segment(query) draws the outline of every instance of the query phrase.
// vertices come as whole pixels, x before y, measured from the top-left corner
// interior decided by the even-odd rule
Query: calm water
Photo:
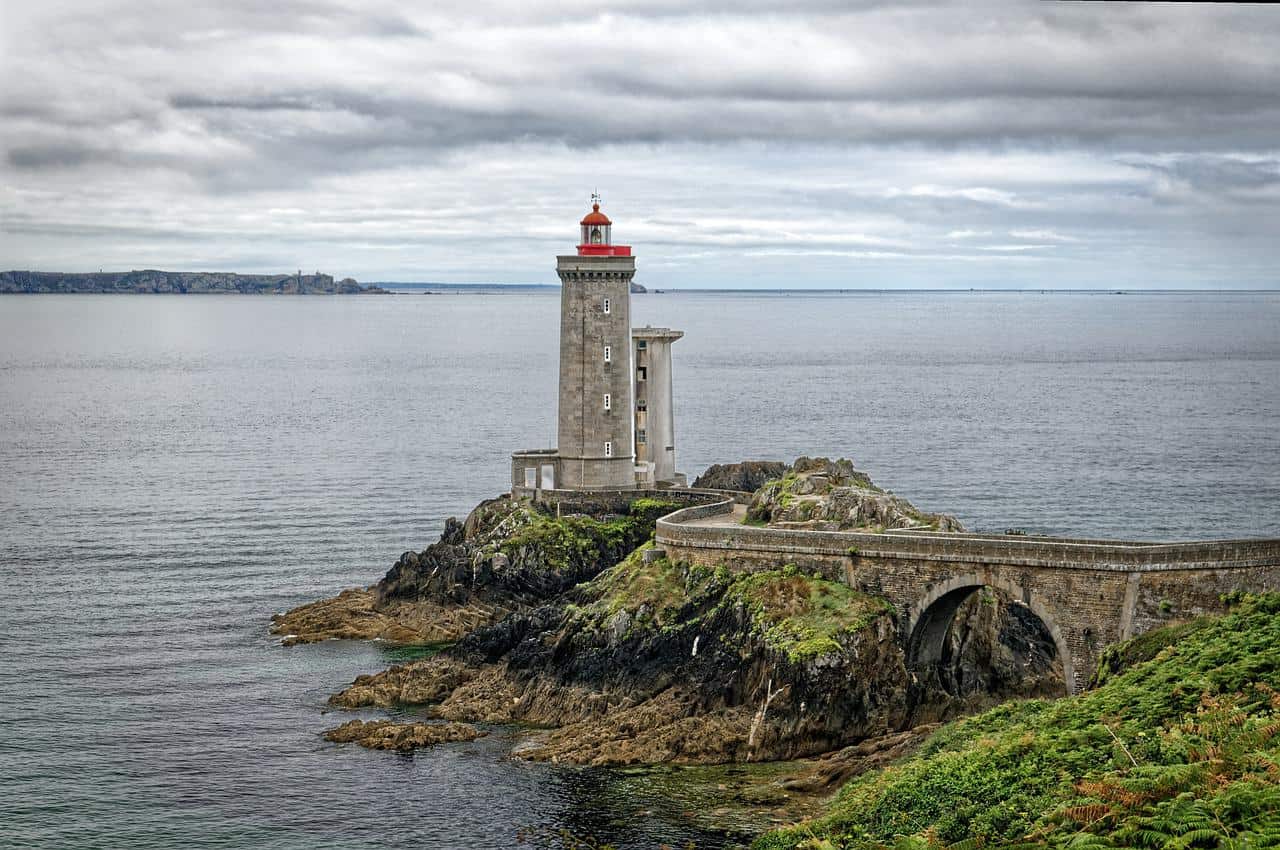
[[[318,733],[346,718],[323,713],[325,697],[355,676],[396,660],[377,646],[336,642],[284,650],[266,634],[270,613],[379,577],[401,551],[433,542],[446,518],[505,488],[508,450],[553,444],[558,294],[312,298],[57,296],[0,299],[0,721],[0,846],[508,848],[519,825],[564,826],[639,848],[687,835],[709,848],[719,842],[690,830],[668,782],[509,761],[512,732],[407,757],[326,744]],[[1046,294],[650,295],[634,299],[636,318],[688,332],[676,348],[678,455],[691,474],[716,461],[816,453],[851,456],[878,481],[927,508],[952,511],[973,528],[1144,538],[1280,535],[1280,294],[1047,295]]]

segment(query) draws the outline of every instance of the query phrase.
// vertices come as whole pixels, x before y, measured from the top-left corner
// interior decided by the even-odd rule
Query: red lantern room
[[[600,209],[597,196],[593,196],[592,211],[581,220],[581,236],[577,251],[579,256],[631,256],[631,246],[611,244],[611,220]]]

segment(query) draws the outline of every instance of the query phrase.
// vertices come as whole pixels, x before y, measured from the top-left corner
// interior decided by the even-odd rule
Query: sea
[[[403,551],[433,543],[447,519],[506,489],[510,451],[555,445],[558,292],[457,290],[354,297],[13,295],[0,298],[0,848],[507,848],[560,832],[631,850],[692,841],[703,850],[740,841],[697,821],[706,799],[694,773],[580,768],[522,762],[508,756],[526,730],[497,727],[477,742],[400,755],[326,743],[320,733],[350,716],[327,708],[325,698],[352,680],[410,656],[378,644],[339,641],[284,649],[268,631],[271,614],[378,579]],[[633,296],[634,321],[684,330],[674,349],[677,460],[691,478],[714,462],[839,455],[923,509],[953,513],[971,529],[1155,540],[1280,536],[1280,293],[1272,292],[666,292]]]

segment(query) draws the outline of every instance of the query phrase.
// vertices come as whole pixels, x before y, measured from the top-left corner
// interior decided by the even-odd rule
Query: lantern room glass
[[[611,225],[581,225],[581,240],[579,244],[586,245],[611,245]]]

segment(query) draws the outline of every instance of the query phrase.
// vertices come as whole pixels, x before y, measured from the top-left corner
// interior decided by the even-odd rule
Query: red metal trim
[[[577,246],[578,255],[583,256],[631,256],[631,246],[625,245],[583,244]]]

